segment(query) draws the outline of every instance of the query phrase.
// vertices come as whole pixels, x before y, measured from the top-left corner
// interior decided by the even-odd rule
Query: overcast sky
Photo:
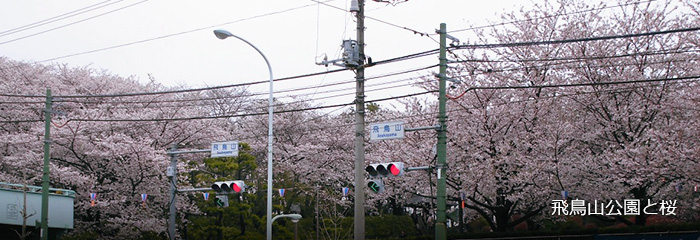
[[[69,1],[65,0],[37,1],[0,0],[0,55],[20,61],[67,64],[72,67],[88,66],[125,77],[132,76],[142,82],[147,82],[150,76],[166,86],[184,85],[193,87],[214,86],[268,80],[267,68],[261,56],[251,47],[236,39],[218,40],[211,32],[216,29],[225,29],[247,40],[259,48],[271,62],[275,78],[279,78],[337,69],[332,66],[328,68],[314,64],[326,53],[329,59],[339,58],[340,45],[343,39],[356,39],[356,20],[347,10],[351,0],[331,0],[323,2],[336,8],[307,0],[224,1],[121,0],[105,1]],[[519,10],[522,5],[528,6],[543,0],[522,1],[508,0],[487,1],[477,0],[412,0],[394,5],[371,1],[366,1],[366,15],[382,22],[366,18],[366,54],[376,61],[438,48],[436,35],[431,38],[415,34],[403,27],[425,33],[433,33],[440,23],[447,23],[448,31],[500,22],[500,13]],[[352,80],[355,73],[348,71],[320,77],[305,78],[275,83],[275,92],[302,87],[311,87]],[[374,67],[367,70],[366,77],[437,64],[438,58],[432,56],[417,60]],[[350,90],[323,94],[331,89],[354,88],[354,83],[326,88],[313,88],[304,92],[279,93],[274,96],[305,93],[312,98],[355,92]],[[396,89],[367,92],[368,100],[405,94],[419,90],[402,87],[400,92]],[[424,71],[394,77],[367,81],[368,85],[415,77],[429,72]],[[354,96],[350,94],[342,97],[320,99],[319,104],[352,102]],[[464,42],[470,39],[470,30],[451,34]],[[248,88],[252,92],[267,93],[268,85],[260,84]],[[373,87],[375,88],[403,85],[407,81]]]

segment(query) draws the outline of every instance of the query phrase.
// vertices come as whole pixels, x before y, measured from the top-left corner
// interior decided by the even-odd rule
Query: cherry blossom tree
[[[688,21],[682,18],[683,12],[669,2],[657,3],[620,2],[620,14],[602,13],[603,5],[591,6],[581,1],[544,2],[534,9],[504,15],[504,21],[513,22],[513,26],[480,34],[482,41],[493,38],[498,42],[538,42],[563,39],[583,39],[577,43],[529,45],[469,51],[465,58],[483,60],[467,61],[458,72],[468,87],[491,86],[541,86],[577,83],[592,83],[591,87],[567,88],[538,88],[503,90],[476,90],[455,101],[453,107],[462,111],[451,114],[450,129],[459,129],[450,136],[458,149],[467,154],[463,159],[476,162],[465,168],[463,172],[476,171],[471,173],[472,207],[488,221],[493,229],[504,231],[519,223],[510,214],[521,213],[520,220],[537,212],[561,190],[573,192],[571,197],[594,201],[640,199],[644,208],[647,200],[659,201],[668,198],[673,187],[689,180],[689,175],[680,173],[692,158],[697,139],[684,137],[695,131],[687,125],[696,114],[673,110],[673,106],[683,105],[694,93],[695,82],[674,81],[679,77],[695,76],[697,58],[692,41],[683,41],[690,36],[697,38],[697,33],[667,34],[599,41],[585,39],[594,36],[609,36],[688,28]],[[641,213],[633,223],[617,215],[614,219],[628,224],[644,225],[647,215]],[[658,82],[618,85],[613,82],[656,79]],[[578,9],[600,9],[572,15]],[[517,209],[517,203],[528,207]]]
[[[76,230],[72,233],[94,235],[107,239],[136,238],[144,233],[165,234],[168,204],[170,198],[168,194],[169,184],[164,172],[169,162],[168,156],[165,152],[173,143],[182,147],[193,147],[206,146],[214,139],[221,139],[225,134],[225,121],[218,120],[174,121],[169,119],[205,116],[210,113],[204,109],[186,105],[188,99],[201,98],[195,94],[165,95],[148,95],[128,97],[105,97],[95,96],[121,93],[162,91],[167,89],[154,83],[144,85],[132,79],[127,79],[86,68],[71,68],[64,66],[46,66],[15,62],[2,59],[2,88],[5,93],[17,95],[43,95],[44,89],[50,88],[55,96],[67,96],[54,98],[53,116],[51,134],[51,187],[72,189],[77,192],[75,208]],[[5,100],[27,103],[18,107],[8,107],[8,114],[3,116],[2,159],[3,164],[0,179],[10,182],[23,182],[22,176],[32,176],[26,180],[39,186],[41,181],[43,121],[43,98],[15,98]],[[97,206],[90,206],[89,193],[97,193]],[[179,202],[178,209],[192,209],[191,203]],[[142,201],[141,194],[148,194],[147,201]],[[12,122],[17,120],[31,120],[35,122]]]

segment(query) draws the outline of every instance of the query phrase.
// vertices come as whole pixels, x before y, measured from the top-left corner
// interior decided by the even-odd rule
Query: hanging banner
[[[91,206],[95,206],[96,198],[96,193],[90,193],[91,205]]]
[[[565,200],[568,198],[569,194],[569,192],[567,191],[561,191],[562,198]]]
[[[345,187],[342,189],[343,195],[343,196],[347,196],[349,192],[349,188]]]
[[[209,193],[203,193],[204,200],[207,201],[209,197]]]
[[[148,195],[149,194],[141,194],[141,198],[143,203],[144,208],[146,206],[146,202]]]
[[[284,197],[285,189],[278,189],[280,197]]]

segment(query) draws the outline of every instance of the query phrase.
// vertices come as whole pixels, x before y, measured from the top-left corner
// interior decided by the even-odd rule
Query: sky
[[[326,56],[330,60],[340,58],[340,46],[343,40],[357,38],[355,17],[343,9],[349,9],[350,0],[326,0],[321,3],[309,0],[226,1],[217,0],[199,1],[145,0],[77,1],[58,0],[46,1],[29,0],[24,1],[0,0],[0,55],[13,60],[46,64],[65,64],[70,67],[88,67],[111,74],[133,78],[145,84],[150,79],[169,87],[184,87],[188,88],[225,85],[269,80],[266,63],[253,48],[234,38],[222,40],[216,38],[212,31],[216,29],[225,29],[255,45],[270,61],[275,78],[289,77],[337,69],[341,67],[316,65]],[[413,0],[391,4],[367,0],[366,7],[365,53],[375,61],[387,59],[438,48],[438,36],[427,37],[413,32],[434,33],[441,23],[446,23],[448,31],[500,22],[500,14],[513,11],[543,0],[520,1],[514,0],[483,1],[471,0]],[[319,105],[350,103],[354,98],[353,71],[344,71],[339,73],[275,82],[275,97],[298,95],[313,100]],[[422,91],[418,88],[405,86],[415,78],[438,71],[435,67],[427,70],[367,81],[367,100],[398,96]],[[418,59],[368,68],[365,73],[367,77],[425,67],[438,63],[437,55]],[[269,84],[257,84],[249,87],[248,91],[261,94],[261,98],[267,98]],[[451,34],[465,43],[473,36],[469,30]],[[299,88],[307,89],[302,91],[285,91]],[[328,87],[322,85],[346,82]]]

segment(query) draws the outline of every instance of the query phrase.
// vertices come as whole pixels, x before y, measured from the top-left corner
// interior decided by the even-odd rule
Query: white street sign
[[[212,158],[217,157],[233,157],[238,156],[238,142],[236,141],[228,141],[226,142],[218,142],[212,143],[211,150],[211,156]]]
[[[379,140],[396,139],[400,139],[404,138],[404,122],[400,121],[396,122],[388,122],[372,124],[370,126],[370,140]]]

